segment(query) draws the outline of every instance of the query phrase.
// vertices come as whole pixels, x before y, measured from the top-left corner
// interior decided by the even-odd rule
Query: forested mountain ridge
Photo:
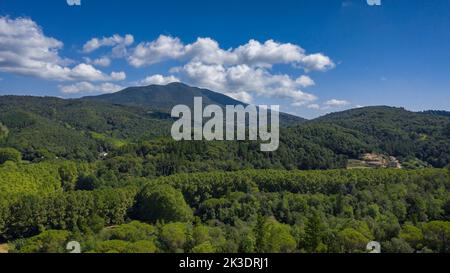
[[[194,97],[202,97],[204,105],[214,104],[223,107],[230,105],[247,105],[246,103],[236,100],[223,94],[206,89],[192,87],[182,83],[171,83],[167,85],[153,85],[137,87],[130,87],[115,93],[96,96],[84,97],[84,100],[98,101],[124,105],[143,107],[149,107],[155,109],[159,109],[165,112],[169,113],[173,107],[180,104],[189,106],[193,110]],[[305,119],[292,115],[284,113],[280,113],[280,124],[283,126],[297,125],[305,121]]]
[[[215,152],[202,156],[185,144],[182,154],[191,154],[189,160],[196,154],[198,159],[216,161],[241,162],[237,165],[259,168],[314,169],[345,168],[347,159],[357,159],[365,152],[374,152],[398,157],[409,166],[427,166],[443,167],[450,163],[450,118],[443,116],[411,112],[401,108],[380,106],[354,109],[328,115],[287,128],[282,128],[280,136],[280,149],[268,156],[252,148],[256,144],[250,142],[202,143],[203,152],[221,147],[222,153],[217,159]],[[50,98],[5,96],[0,98],[0,146],[13,147],[21,151],[24,159],[32,161],[37,158],[59,157],[92,161],[98,159],[100,153],[110,153],[128,144],[137,144],[144,141],[151,142],[161,137],[169,140],[162,142],[158,141],[154,143],[159,153],[176,156],[179,144],[170,144],[169,132],[173,121],[168,113],[159,111],[149,106],[142,107],[85,99],[77,99],[65,100],[57,98]],[[180,84],[175,84],[184,88],[191,88]],[[183,155],[175,161],[183,160]],[[232,101],[221,101],[228,104]]]
[[[130,87],[115,93],[86,97],[84,99],[89,100],[100,101],[118,104],[145,107],[150,107],[162,109],[169,111],[176,105],[181,104],[187,105],[193,108],[193,97],[202,97],[204,105],[215,104],[220,106],[233,105],[239,105],[244,103],[221,94],[205,89],[195,87],[191,87],[182,83],[171,83],[167,85],[153,85],[137,87]]]

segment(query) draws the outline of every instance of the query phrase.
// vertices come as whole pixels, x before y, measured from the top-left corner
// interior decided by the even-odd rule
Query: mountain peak
[[[190,86],[180,82],[175,82],[164,85],[153,85],[137,87],[130,87],[115,93],[89,97],[84,97],[83,99],[103,102],[121,105],[149,108],[166,112],[170,112],[174,106],[182,104],[193,108],[194,97],[202,97],[204,106],[214,104],[223,107],[227,105],[247,105],[246,103],[239,101],[220,93],[209,90]],[[305,120],[299,117],[283,113],[280,113],[280,122],[285,125],[297,124]]]
[[[246,104],[222,94],[205,89],[196,88],[180,82],[176,82],[165,85],[154,85],[134,87],[130,87],[115,93],[82,98],[89,100],[101,101],[111,103],[132,106],[149,107],[168,111],[176,105],[182,104],[190,106],[193,106],[194,97],[202,97],[204,104],[215,104],[220,106]]]
[[[191,88],[195,88],[193,87],[188,85],[182,82],[172,82],[170,83],[166,84],[168,85],[164,85],[168,87],[173,86],[186,87]]]

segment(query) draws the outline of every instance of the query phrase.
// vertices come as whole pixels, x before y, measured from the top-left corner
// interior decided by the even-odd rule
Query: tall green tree
[[[151,183],[144,187],[137,196],[135,211],[135,215],[138,219],[152,223],[159,221],[168,222],[178,222],[190,221],[193,217],[193,212],[186,202],[181,192],[169,185],[157,184]]]
[[[352,228],[346,228],[338,233],[338,238],[343,249],[343,251],[347,253],[364,252],[367,244],[370,240],[363,235],[359,232]]]
[[[450,222],[442,221],[433,221],[424,225],[423,229],[424,239],[428,247],[433,250],[437,252],[446,253],[450,253]]]
[[[20,162],[21,160],[21,154],[20,152],[13,148],[0,148],[0,164],[2,164],[6,162],[7,161]]]
[[[322,221],[318,213],[314,213],[308,220],[308,221],[305,228],[305,234],[304,243],[305,249],[309,252],[317,252],[319,247],[322,242],[323,235],[323,231],[324,227],[323,226]]]
[[[290,253],[295,251],[297,244],[294,238],[291,233],[291,229],[289,225],[282,224],[277,221],[273,218],[269,218],[265,221],[263,229],[262,252],[267,253]]]

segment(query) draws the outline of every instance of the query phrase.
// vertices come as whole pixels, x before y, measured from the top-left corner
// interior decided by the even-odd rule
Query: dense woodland
[[[367,243],[374,240],[382,243],[382,252],[450,252],[450,175],[448,167],[450,160],[450,118],[438,111],[414,113],[400,108],[380,107],[361,108],[332,114],[310,121],[288,119],[281,131],[281,143],[278,152],[261,153],[257,142],[174,142],[168,136],[172,120],[164,109],[155,110],[147,105],[120,104],[92,99],[66,100],[53,98],[16,97],[0,97],[0,243],[8,243],[10,252],[66,252],[66,242],[73,240],[81,242],[83,252],[150,252],[249,252],[366,252]],[[397,157],[404,166],[404,170],[384,169],[345,170],[348,159],[357,159],[368,151]]]
[[[384,252],[448,252],[450,243],[450,174],[446,169],[398,170],[356,170],[298,171],[254,170],[224,173],[220,172],[181,174],[155,179],[129,178],[127,182],[116,187],[95,184],[94,179],[78,175],[75,166],[62,165],[55,174],[50,170],[44,175],[67,182],[74,180],[74,187],[59,188],[48,185],[35,191],[30,188],[27,194],[17,194],[17,189],[0,199],[0,229],[3,239],[11,242],[11,252],[66,252],[64,242],[75,239],[81,242],[85,252],[364,252],[368,242],[374,240],[380,241]],[[38,163],[42,170],[52,169],[50,165]]]

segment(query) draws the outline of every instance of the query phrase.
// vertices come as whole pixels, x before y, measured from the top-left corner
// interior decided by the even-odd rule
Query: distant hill
[[[373,146],[386,154],[402,157],[416,157],[434,166],[442,167],[450,162],[450,118],[442,115],[432,115],[408,111],[403,108],[399,108],[383,106],[368,107],[353,109],[341,112],[329,114],[311,121],[312,123],[316,123],[334,125],[360,132],[365,135],[366,140]]]
[[[182,83],[171,83],[167,85],[152,85],[140,87],[130,87],[115,93],[96,96],[84,97],[83,100],[98,101],[122,105],[145,107],[149,107],[154,109],[158,109],[162,111],[170,112],[173,107],[180,104],[187,105],[193,108],[194,97],[203,97],[203,105],[215,104],[224,107],[227,105],[247,105],[247,104],[222,94],[206,89],[192,87]],[[292,115],[284,113],[280,113],[280,122],[282,126],[289,126],[296,125],[305,121],[305,119]]]
[[[450,111],[434,110],[429,110],[421,112],[418,113],[433,115],[439,116],[450,117]]]

